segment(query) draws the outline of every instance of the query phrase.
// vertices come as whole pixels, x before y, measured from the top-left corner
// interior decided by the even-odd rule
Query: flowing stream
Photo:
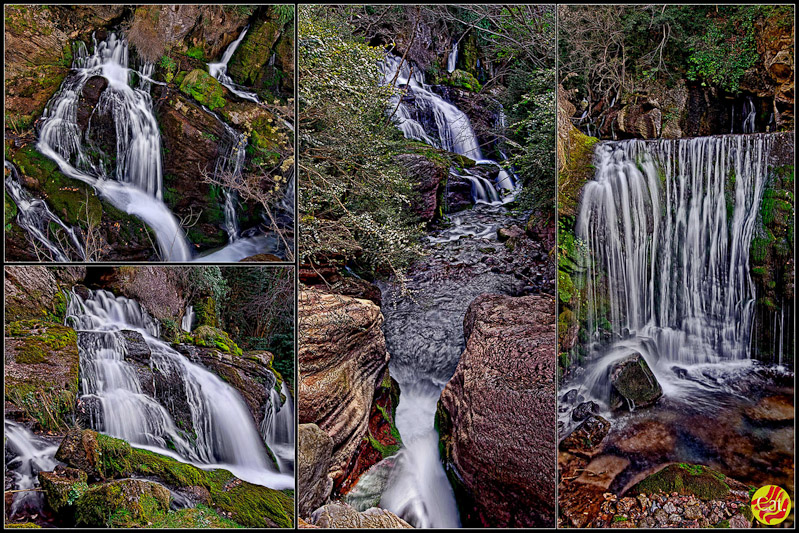
[[[503,205],[516,194],[515,179],[494,161],[484,159],[469,118],[454,105],[433,92],[419,69],[396,56],[388,55],[382,64],[384,84],[405,87],[414,102],[406,102],[398,90],[389,101],[388,110],[405,136],[477,160],[479,164],[498,168],[495,181],[467,171],[460,174],[471,178],[474,207],[451,215],[448,223],[432,231],[427,240],[427,257],[409,269],[407,286],[414,297],[404,297],[393,283],[379,283],[383,296],[384,330],[388,351],[391,355],[390,372],[400,385],[401,397],[396,414],[396,422],[403,444],[397,455],[383,461],[391,471],[383,483],[372,478],[387,476],[378,470],[361,478],[352,493],[369,492],[375,484],[384,486],[379,505],[395,513],[416,527],[460,527],[460,520],[453,492],[440,460],[434,417],[439,396],[454,372],[464,347],[463,318],[470,302],[480,294],[490,292],[512,294],[522,289],[523,283],[511,275],[480,261],[486,246],[494,251],[498,227],[517,222]],[[425,126],[417,118],[423,115],[434,116]]]
[[[159,255],[163,261],[188,261],[195,258],[181,223],[162,200],[163,179],[160,131],[153,110],[150,89],[153,83],[154,65],[145,63],[138,71],[129,67],[128,44],[123,37],[110,32],[106,40],[94,43],[94,50],[90,55],[83,41],[77,41],[74,46],[72,69],[57,92],[48,103],[42,116],[36,149],[57,163],[64,175],[90,185],[100,197],[119,209],[140,219],[155,233]],[[33,199],[20,187],[18,178],[6,179],[6,188],[20,209],[19,224],[59,262],[77,256],[86,260],[84,248],[74,232],[49,211],[42,202]],[[284,247],[278,237],[255,227],[243,234],[238,226],[236,211],[237,198],[235,192],[225,189],[225,228],[229,236],[229,245],[196,258],[200,261],[234,262],[256,254],[269,253],[282,256]],[[84,86],[94,76],[102,76],[108,83],[89,119],[89,130],[95,115],[103,114],[112,116],[116,134],[116,154],[107,154],[114,164],[96,160],[92,143],[85,144],[78,123],[78,105]],[[231,172],[235,178],[241,174],[245,157],[246,137],[225,124],[228,137],[225,150],[217,163],[216,172]],[[225,52],[221,62],[209,64],[209,71],[238,97],[257,102],[257,97],[236,87],[226,74],[227,63],[246,34],[246,28]],[[51,222],[63,227],[72,242],[64,243],[49,237],[41,228]],[[139,79],[136,87],[131,84],[132,79]]]
[[[260,434],[239,393],[214,374],[187,359],[158,338],[160,325],[134,301],[102,290],[91,291],[86,299],[73,293],[68,305],[66,323],[78,332],[82,394],[80,401],[91,407],[93,428],[115,437],[121,438],[134,445],[151,449],[203,467],[225,467],[243,480],[279,489],[293,488],[293,475],[283,473],[270,461]],[[148,366],[160,376],[153,383],[155,391],[148,394],[135,366],[127,352],[126,331],[135,331],[142,335],[150,353]],[[184,423],[179,428],[172,416],[185,415]],[[186,402],[189,413],[173,411]],[[289,442],[273,441],[271,445],[293,445]]]

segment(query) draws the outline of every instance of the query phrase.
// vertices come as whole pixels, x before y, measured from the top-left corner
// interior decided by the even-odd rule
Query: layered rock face
[[[298,311],[299,323],[299,424],[315,424],[330,436],[333,442],[332,460],[329,473],[336,481],[346,477],[348,464],[367,433],[375,392],[385,375],[389,359],[382,330],[383,316],[378,306],[368,300],[327,293],[314,289],[300,290]]]
[[[436,421],[439,429],[442,460],[455,489],[463,526],[504,527],[553,526],[555,521],[555,448],[555,326],[552,320],[555,302],[550,296],[536,295],[515,298],[501,295],[481,295],[469,307],[464,320],[464,332],[467,342],[456,371],[440,396]]]
[[[374,507],[362,512],[357,511],[347,504],[338,503],[326,505],[315,512],[311,520],[314,525],[321,528],[337,528],[356,529],[360,528],[377,529],[412,528],[412,526],[390,511]]]
[[[315,424],[299,424],[298,429],[298,461],[297,476],[299,516],[308,517],[315,510],[325,503],[331,493],[333,486],[333,482],[328,473],[333,450],[333,443],[331,438]]]

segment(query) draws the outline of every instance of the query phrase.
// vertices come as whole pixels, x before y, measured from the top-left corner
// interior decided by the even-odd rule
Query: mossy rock
[[[270,19],[259,21],[249,31],[231,59],[228,69],[229,74],[236,83],[247,86],[261,88],[265,74],[265,69],[272,53],[272,49],[281,35],[282,28],[273,12]]]
[[[32,144],[27,144],[14,154],[14,162],[21,174],[33,179],[37,184],[36,188],[51,207],[54,213],[66,223],[73,226],[78,225],[85,228],[88,221],[98,225],[102,216],[103,209],[100,201],[90,186],[79,181],[69,178],[60,172],[56,163],[37,151]]]
[[[228,334],[221,329],[206,325],[197,327],[193,333],[193,344],[198,346],[216,348],[226,353],[230,353],[239,356],[244,355],[240,347],[230,338]]]
[[[6,523],[4,524],[4,528],[41,528],[41,526],[37,524],[30,522],[24,522],[20,523]]]
[[[61,512],[71,508],[80,497],[88,490],[87,479],[87,475],[84,471],[73,468],[63,467],[59,465],[53,472],[39,472],[38,477],[40,484],[40,488],[45,492],[48,505],[56,512]]]
[[[476,78],[471,73],[461,70],[455,70],[450,75],[448,82],[452,87],[462,88],[474,92],[479,92],[482,88],[482,86]]]
[[[585,135],[576,128],[569,130],[566,146],[562,146],[566,159],[559,171],[558,202],[558,210],[560,215],[575,215],[579,202],[580,192],[585,184],[593,175],[594,170],[593,161],[594,147],[599,139]]]
[[[731,491],[730,483],[738,484],[721,473],[702,465],[678,463],[669,465],[633,486],[630,490],[630,494],[642,494],[669,493],[676,492],[681,495],[693,495],[703,500],[721,500],[728,496]]]
[[[203,70],[199,69],[195,69],[185,76],[180,85],[180,91],[196,100],[196,101],[212,110],[224,107],[226,103],[225,96],[225,89],[223,85],[209,74]]]
[[[652,405],[662,396],[663,392],[659,383],[641,354],[634,353],[615,362],[610,368],[610,379],[612,386],[610,402],[612,408],[617,409],[626,405],[631,409]]]
[[[191,508],[187,508],[169,512],[164,518],[153,523],[147,526],[148,528],[167,529],[195,529],[218,528],[241,528],[244,527],[226,518],[221,516],[211,508],[201,505]]]
[[[208,493],[209,503],[215,510],[227,512],[235,523],[248,527],[292,527],[294,519],[293,490],[280,491],[242,481],[226,470],[205,471],[194,466],[150,451],[133,448],[125,441],[97,433],[91,430],[72,430],[65,438],[55,457],[71,466],[85,471],[90,477],[115,478],[133,475],[155,478],[166,485],[176,490],[201,486]],[[115,521],[117,527],[126,520],[134,524],[134,516],[121,510]],[[168,519],[167,515],[150,516],[148,523]],[[87,520],[96,518],[87,507]]]
[[[76,524],[92,527],[135,527],[146,526],[164,518],[169,510],[171,496],[168,490],[162,485],[149,481],[134,479],[122,479],[90,487],[76,502]]]

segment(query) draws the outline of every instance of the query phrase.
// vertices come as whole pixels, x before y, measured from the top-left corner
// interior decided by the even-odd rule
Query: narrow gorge
[[[408,201],[401,208],[407,217],[423,222],[423,232],[415,233],[408,258],[368,269],[367,248],[350,256],[322,247],[323,236],[315,237],[300,271],[300,383],[299,500],[301,520],[320,527],[526,527],[554,525],[554,451],[554,266],[548,254],[554,245],[553,216],[554,168],[533,177],[508,122],[521,120],[508,86],[521,64],[499,60],[479,29],[458,23],[459,9],[408,8],[370,37],[369,47],[348,44],[337,19],[347,11],[319,8],[300,19],[300,39],[342,39],[341,47],[352,47],[375,64],[371,91],[381,98],[380,116],[368,115],[371,121],[387,121],[382,130],[395,167],[409,182]],[[531,121],[554,115],[554,90],[540,90],[538,105],[526,117]],[[314,217],[316,182],[300,187],[311,199],[301,206],[305,219]],[[310,49],[305,60],[300,56],[300,72],[317,72],[316,53]],[[526,12],[543,24],[553,12],[532,8]],[[308,106],[299,119],[315,119],[321,108]],[[311,176],[330,170],[314,166]],[[511,119],[506,116],[506,105],[514,106]],[[549,179],[549,202],[543,194]],[[503,18],[499,7],[490,14]],[[343,218],[326,224],[347,224]],[[554,151],[554,127],[549,140]]]

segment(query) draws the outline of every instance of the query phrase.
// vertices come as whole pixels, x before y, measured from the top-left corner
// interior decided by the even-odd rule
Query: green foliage
[[[283,25],[290,21],[294,20],[294,5],[290,4],[280,4],[272,6],[274,10],[278,16],[278,20],[279,24]]]
[[[195,69],[184,78],[179,88],[183,93],[192,97],[198,102],[206,106],[212,110],[225,106],[224,87],[214,78],[204,71],[199,69]]]
[[[190,57],[205,62],[205,54],[204,50],[202,46],[194,46],[187,49],[186,55]]]
[[[166,82],[171,82],[173,79],[176,71],[178,67],[176,63],[173,59],[166,55],[163,55],[159,63],[160,68],[164,70],[164,78]]]
[[[363,274],[369,275],[381,270],[398,274],[420,252],[416,243],[421,229],[409,209],[412,188],[402,168],[392,159],[391,154],[399,152],[400,134],[386,116],[386,105],[392,88],[381,87],[377,62],[383,58],[383,49],[368,46],[352,35],[349,24],[335,12],[320,6],[300,6],[298,63],[301,82],[299,91],[300,111],[299,139],[301,155],[299,162],[304,185],[299,189],[300,223],[303,228],[300,238],[301,261],[317,264],[356,261]]]

